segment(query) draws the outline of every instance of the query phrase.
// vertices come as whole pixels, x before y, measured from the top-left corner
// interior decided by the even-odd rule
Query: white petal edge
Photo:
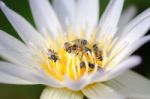
[[[75,18],[76,10],[76,4],[75,0],[52,0],[52,4],[57,15],[61,23],[62,27],[66,30],[68,29],[68,27],[72,25]]]
[[[148,95],[143,95],[136,94],[132,95],[128,98],[131,99],[150,99],[150,96]]]
[[[60,83],[56,81],[50,77],[44,75],[42,71],[34,69],[32,69],[24,67],[18,66],[18,65],[6,62],[4,62],[0,61],[0,72],[1,72],[11,75],[15,77],[21,78],[21,79],[37,83],[38,84],[48,85],[50,86],[57,87],[61,87]]]
[[[7,49],[3,48],[5,49],[0,49],[0,56],[8,61],[9,61],[16,64],[21,65],[21,66],[30,68],[37,67],[37,65],[33,60],[31,56],[30,55],[29,56],[27,52],[21,53],[17,52],[19,51],[14,51],[10,49]]]
[[[83,99],[84,95],[80,92],[76,92],[68,89],[62,88],[54,88],[48,87],[44,89],[40,97],[40,99]]]
[[[149,97],[150,93],[150,80],[149,80],[142,76],[132,71],[126,71],[126,72],[116,78],[109,81],[105,82],[105,84],[111,87],[121,94],[125,96],[125,97],[130,99],[131,96],[131,99],[139,99],[134,97],[144,97],[142,98],[138,98],[141,99],[148,99],[145,97]]]
[[[32,12],[34,19],[38,29],[42,34],[43,32],[46,37],[48,32],[48,34],[50,33],[51,35],[55,37],[59,36],[58,31],[61,30],[61,26],[55,13],[51,5],[50,4],[49,0],[29,0],[29,2]]]
[[[9,8],[1,1],[0,2],[0,8],[7,18],[12,25],[20,36],[22,38],[26,44],[32,43],[39,47],[39,46],[41,47],[44,41],[44,40],[40,34],[32,27],[30,23],[29,23],[21,16]]]
[[[122,34],[120,38],[119,44],[123,42],[126,42],[130,44],[131,43],[137,40],[146,34],[147,32],[150,28],[150,8],[146,10],[139,15],[130,22],[125,28],[122,32]]]
[[[110,87],[107,86],[107,85],[100,83],[95,83],[95,84],[87,86],[86,88],[82,89],[82,91],[85,95],[86,96],[90,99],[124,99],[120,94]]]
[[[105,75],[101,77],[98,81],[106,81],[114,78],[118,76],[128,70],[138,65],[142,62],[141,58],[138,56],[132,56],[128,58],[113,68],[109,71],[105,71],[107,72],[104,74]]]
[[[101,31],[98,38],[97,37],[98,41],[101,37],[101,36],[105,35],[109,35],[113,37],[114,36],[116,32],[114,31],[116,31],[118,27],[117,27],[119,19],[120,19],[121,13],[123,6],[124,0],[110,0],[110,1],[105,11],[100,20],[100,25],[99,23],[100,31]],[[110,30],[112,31],[109,31]]]
[[[121,30],[131,21],[131,19],[136,15],[137,11],[137,8],[134,6],[129,6],[126,10],[125,8],[125,12],[124,10],[123,13],[121,15],[118,26],[120,31]],[[120,34],[120,33],[119,32],[119,34]]]
[[[130,44],[126,47],[124,49],[121,53],[115,56],[110,62],[109,64],[108,62],[108,66],[114,63],[115,61],[116,64],[120,62],[124,59],[128,57],[135,51],[143,45],[149,41],[150,41],[150,35],[146,35],[148,36],[143,37],[140,39],[136,41],[131,44]],[[113,56],[113,53],[112,54]]]
[[[14,37],[5,32],[1,30],[0,31],[0,45],[4,47],[1,48],[4,48],[14,50],[20,52],[24,52],[28,51],[28,49],[25,44],[24,44],[20,41]]]
[[[0,71],[0,76],[1,80],[0,78],[0,83],[11,84],[15,84],[26,85],[30,84],[28,85],[33,84],[37,84],[34,82],[28,81],[14,76],[1,72]]]
[[[94,29],[97,24],[99,15],[99,0],[78,0],[77,3],[77,10],[75,22],[75,26],[79,31],[83,29],[87,34],[88,37],[90,37],[90,33],[91,35],[93,29]]]
[[[35,62],[32,62],[32,56],[30,55],[31,53],[27,47],[20,41],[12,36],[11,36],[7,33],[3,31],[0,30],[0,47],[1,45],[0,52],[0,56],[1,56],[7,60],[15,63],[18,64],[30,67],[27,65],[34,66],[33,63]]]

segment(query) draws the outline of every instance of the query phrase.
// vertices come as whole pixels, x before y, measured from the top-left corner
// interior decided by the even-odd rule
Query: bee
[[[88,65],[90,68],[94,69],[95,68],[95,64],[93,64],[89,62]]]
[[[72,51],[72,47],[70,43],[66,42],[64,45],[64,49],[69,53],[73,52]]]
[[[55,63],[58,59],[57,55],[56,57],[56,52],[52,51],[54,50],[49,49],[48,52],[48,59],[53,60]]]
[[[86,66],[85,62],[81,61],[83,62],[80,62],[80,68],[85,68]],[[88,63],[89,68],[91,68],[91,69],[95,68],[95,64],[93,64],[89,62]]]
[[[79,50],[79,46],[77,44],[73,44],[72,49],[74,51]]]
[[[97,44],[94,44],[93,46],[93,50],[96,51],[98,51],[99,50]]]
[[[103,61],[102,51],[99,51],[97,55],[99,60],[102,61]]]
[[[102,51],[100,51],[96,43],[95,45],[94,43],[93,48],[94,52],[98,60],[99,59],[101,62],[103,60],[102,53]]]
[[[75,52],[78,54],[79,52],[83,52],[85,50],[85,46],[88,44],[87,40],[81,39],[77,39],[75,40],[70,42],[66,42],[64,45],[64,48],[68,53]],[[87,51],[87,48],[86,49]]]
[[[96,64],[88,62],[88,66],[89,68],[88,72],[89,72],[93,71],[96,67]],[[83,68],[86,68],[86,66],[85,62],[81,61],[80,66],[81,70]],[[104,70],[99,66],[97,66],[97,71],[102,70]]]
[[[91,50],[87,47],[86,47],[88,43],[88,41],[83,39],[77,39],[72,42],[76,43],[73,45],[73,48],[77,51],[86,52]]]
[[[73,42],[79,46],[86,46],[88,43],[88,41],[83,39],[77,39],[73,41],[71,42]]]
[[[102,53],[102,51],[98,51],[94,54],[96,54],[98,60],[99,59],[101,62],[103,60]]]

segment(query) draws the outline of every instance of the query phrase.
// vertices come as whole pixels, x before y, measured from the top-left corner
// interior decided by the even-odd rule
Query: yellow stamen
[[[100,66],[102,69],[102,61],[97,58],[100,57],[104,58],[103,57],[101,53],[99,57],[96,53],[97,53],[89,44],[85,45],[80,44],[81,39],[77,39],[80,41],[78,42],[67,42],[70,43],[74,43],[71,46],[71,52],[68,52],[67,49],[64,48],[64,45],[59,51],[47,50],[50,51],[47,55],[47,64],[43,65],[44,69],[46,69],[46,73],[47,71],[49,75],[50,75],[56,79],[63,81],[63,78],[66,74],[70,79],[74,80],[78,80],[83,76],[96,72],[98,70],[98,66]],[[79,46],[77,45],[74,49],[74,44],[79,44]],[[84,66],[81,66],[81,62],[83,62],[82,65]]]
[[[86,33],[83,31],[81,31],[82,37],[80,38],[77,37],[71,28],[67,31],[71,32],[69,34],[63,35],[57,40],[50,38],[49,38],[47,43],[46,42],[47,47],[47,51],[45,52],[40,52],[37,54],[42,56],[42,58],[47,62],[43,62],[43,60],[40,64],[47,74],[56,79],[60,81],[63,81],[65,76],[72,80],[78,80],[82,78],[84,76],[86,76],[94,73],[101,69],[105,69],[106,50],[102,47],[105,47],[104,42],[105,39],[100,40],[102,41],[96,43],[95,41],[96,35],[96,30],[92,35],[92,39],[86,40],[84,35]],[[110,41],[109,42],[110,44],[108,45],[111,45]],[[48,45],[49,42],[50,45]]]

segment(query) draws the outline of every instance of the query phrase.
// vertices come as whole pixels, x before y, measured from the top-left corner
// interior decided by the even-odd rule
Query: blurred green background
[[[40,85],[24,85],[26,86],[20,85],[16,85],[0,84],[0,99],[39,99],[40,94],[44,86]],[[138,55],[142,56],[144,62],[137,67],[132,70],[134,70],[137,72],[138,72],[148,78],[150,78],[150,57],[149,53],[150,49],[150,43],[148,43],[144,45],[144,46],[134,53],[134,54],[138,54]],[[28,0],[3,0],[9,7],[17,12],[23,16],[35,26],[33,19],[31,15],[31,12],[29,7]],[[149,7],[150,7],[150,0],[125,0],[125,3],[124,8],[125,8],[131,5],[135,5],[137,7],[138,11],[138,13],[142,12],[145,9]],[[1,29],[9,33],[19,39],[20,39],[19,37],[8,21],[5,17],[1,11],[0,12],[0,29]],[[101,13],[103,12],[109,0],[100,0],[101,4]],[[0,78],[0,79],[4,79],[2,78]],[[150,33],[146,33],[149,34],[150,34]]]

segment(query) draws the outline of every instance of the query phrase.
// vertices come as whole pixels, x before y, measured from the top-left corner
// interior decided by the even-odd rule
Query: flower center
[[[84,39],[76,39],[74,40],[69,42],[65,42],[61,48],[57,51],[56,51],[52,49],[48,49],[47,54],[48,63],[47,70],[50,75],[59,80],[63,80],[65,76],[66,76],[73,80],[78,80],[83,76],[89,74],[94,73],[99,70],[103,70],[103,63],[104,53],[103,49],[99,48],[99,45],[97,44],[93,44]]]

